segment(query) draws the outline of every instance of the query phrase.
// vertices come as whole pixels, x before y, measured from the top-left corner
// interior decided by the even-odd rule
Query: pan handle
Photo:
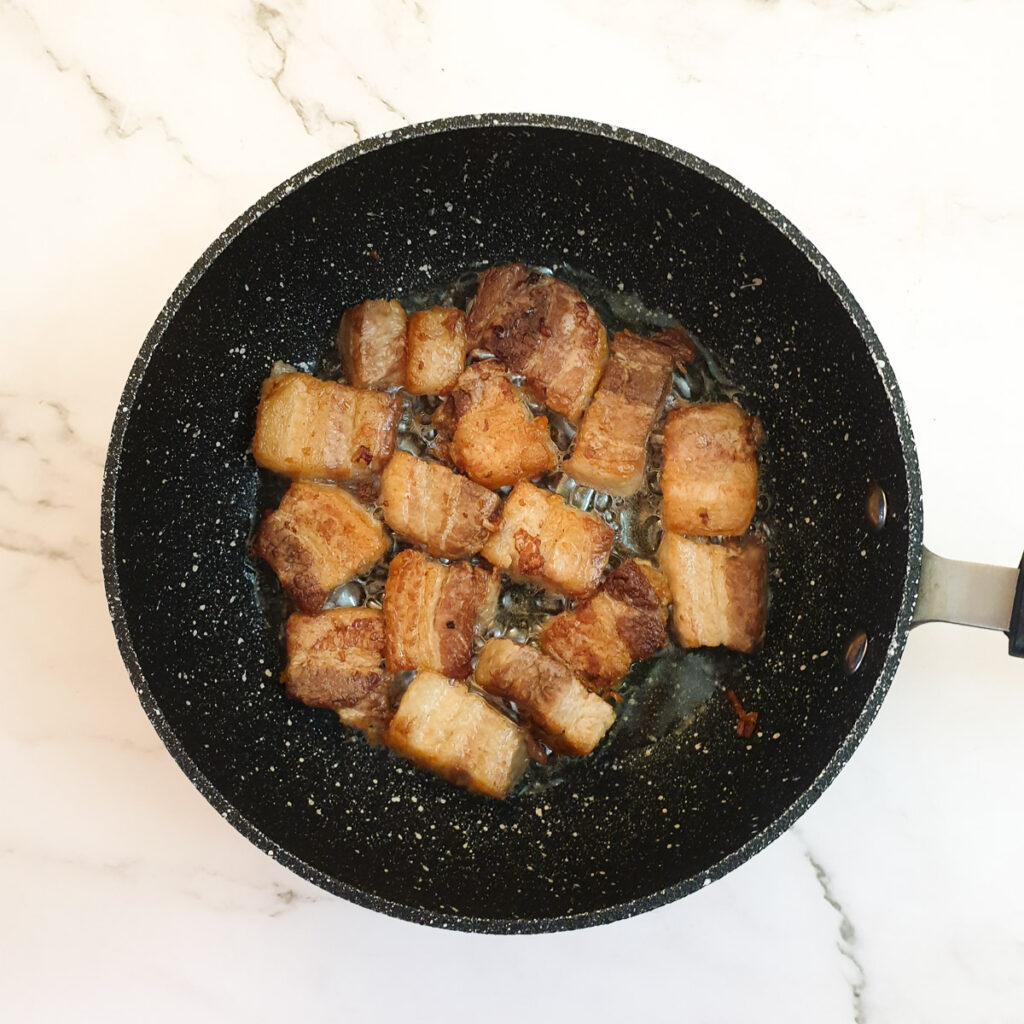
[[[924,548],[918,597],[911,626],[937,621],[947,622],[999,630],[1008,635],[1010,656],[1024,657],[1024,557],[1017,569],[946,559]]]

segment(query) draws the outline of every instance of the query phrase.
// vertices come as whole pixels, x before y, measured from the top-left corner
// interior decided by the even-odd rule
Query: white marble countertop
[[[457,0],[157,3],[14,0],[0,4],[0,77],[3,83],[3,298],[0,304],[0,624],[7,653],[0,701],[0,1018],[7,1021],[531,1019],[828,1022],[1015,1022],[1024,1019],[1024,825],[1022,821],[1024,664],[1007,659],[1002,635],[935,625],[916,630],[877,721],[841,776],[791,831],[734,873],[683,901],[631,920],[587,931],[519,938],[444,933],[380,916],[325,894],[254,849],[205,802],[166,753],[138,704],[110,630],[99,563],[99,501],[103,455],[121,388],[148,327],[181,276],[221,228],[282,178],[355,139],[419,120],[477,111],[554,111],[622,125],[663,138],[724,168],[784,211],[830,259],[871,318],[902,385],[921,453],[928,546],[950,556],[1015,565],[1024,546],[1020,310],[1024,214],[1022,122],[1024,11],[1010,0],[639,0],[628,7],[603,0],[524,0],[516,8]]]

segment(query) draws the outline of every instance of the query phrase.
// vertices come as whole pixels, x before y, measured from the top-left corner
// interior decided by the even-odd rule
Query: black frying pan
[[[422,923],[478,931],[523,932],[579,927],[621,918],[681,897],[737,866],[785,830],[816,799],[851,755],[888,689],[911,625],[922,561],[922,506],[917,458],[900,391],[865,315],[826,261],[780,214],[725,174],[663,143],[605,126],[561,118],[509,116],[434,122],[362,142],[297,175],[255,205],[216,240],[175,291],[147,338],[118,408],[108,457],[103,502],[103,551],[107,592],[118,641],[141,701],[168,749],[205,796],[251,841],[314,883],[365,906]],[[578,270],[676,316],[715,353],[765,425],[764,475],[769,496],[771,606],[765,647],[753,657],[695,654],[653,660],[632,670],[623,721],[592,758],[575,760],[503,804],[457,790],[342,729],[333,714],[290,703],[277,680],[283,662],[277,623],[261,602],[246,548],[263,487],[248,451],[259,385],[275,359],[314,364],[328,350],[342,309],[367,297],[409,294],[452,279],[468,268],[509,260]],[[756,736],[739,739],[726,688],[760,714]],[[887,500],[884,526],[865,508],[880,486]]]

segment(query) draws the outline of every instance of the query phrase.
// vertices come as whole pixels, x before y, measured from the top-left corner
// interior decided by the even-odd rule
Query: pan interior
[[[147,711],[186,771],[250,838],[316,882],[359,902],[428,923],[492,930],[555,929],[622,916],[687,893],[756,851],[807,806],[850,754],[884,693],[905,637],[920,540],[920,494],[910,435],[899,395],[864,317],[823,261],[782,218],[716,171],[666,147],[591,125],[468,121],[417,129],[341,154],[261,203],[199,262],[157,322],[126,390],[109,459],[104,511],[107,586],[120,642]],[[764,423],[772,602],[765,646],[756,656],[676,654],[633,667],[619,727],[594,757],[576,760],[505,803],[486,801],[427,776],[341,727],[333,715],[289,702],[278,681],[283,658],[277,628],[265,614],[247,557],[260,483],[248,450],[259,386],[275,359],[314,364],[328,348],[342,309],[365,298],[422,293],[475,267],[510,260],[578,268],[611,293],[631,294],[694,329]],[[864,503],[872,480],[887,493],[889,520],[881,532],[870,529]],[[759,714],[755,737],[739,739],[726,688]],[[861,630],[870,640],[860,671],[847,677],[843,664],[847,641]]]

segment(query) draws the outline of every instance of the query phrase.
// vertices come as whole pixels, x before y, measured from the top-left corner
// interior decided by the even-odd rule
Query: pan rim
[[[462,115],[422,122],[360,140],[307,166],[262,196],[231,223],[202,253],[173,291],[153,323],[132,366],[115,413],[104,468],[101,504],[101,548],[105,590],[115,638],[138,698],[159,737],[186,776],[226,821],[264,853],[315,885],[360,906],[417,924],[477,933],[522,934],[571,930],[623,920],[678,900],[734,870],[781,835],[810,808],[847,763],[873,721],[893,679],[909,634],[919,583],[923,534],[923,501],[920,468],[911,425],[902,394],[881,343],[863,311],[835,270],[798,228],[760,196],[712,164],[654,137],[600,122],[556,114],[502,113]],[[397,902],[337,880],[288,851],[236,810],[199,768],[164,717],[138,661],[124,611],[115,549],[116,499],[122,449],[131,414],[152,355],[192,289],[221,253],[246,229],[290,193],[335,167],[396,142],[442,133],[485,127],[554,129],[598,136],[632,145],[686,166],[731,192],[765,218],[800,251],[839,300],[862,336],[887,394],[896,422],[907,482],[908,556],[899,613],[882,667],[853,726],[813,783],[770,824],[708,869],[650,894],[597,909],[546,917],[493,918],[447,913]]]

